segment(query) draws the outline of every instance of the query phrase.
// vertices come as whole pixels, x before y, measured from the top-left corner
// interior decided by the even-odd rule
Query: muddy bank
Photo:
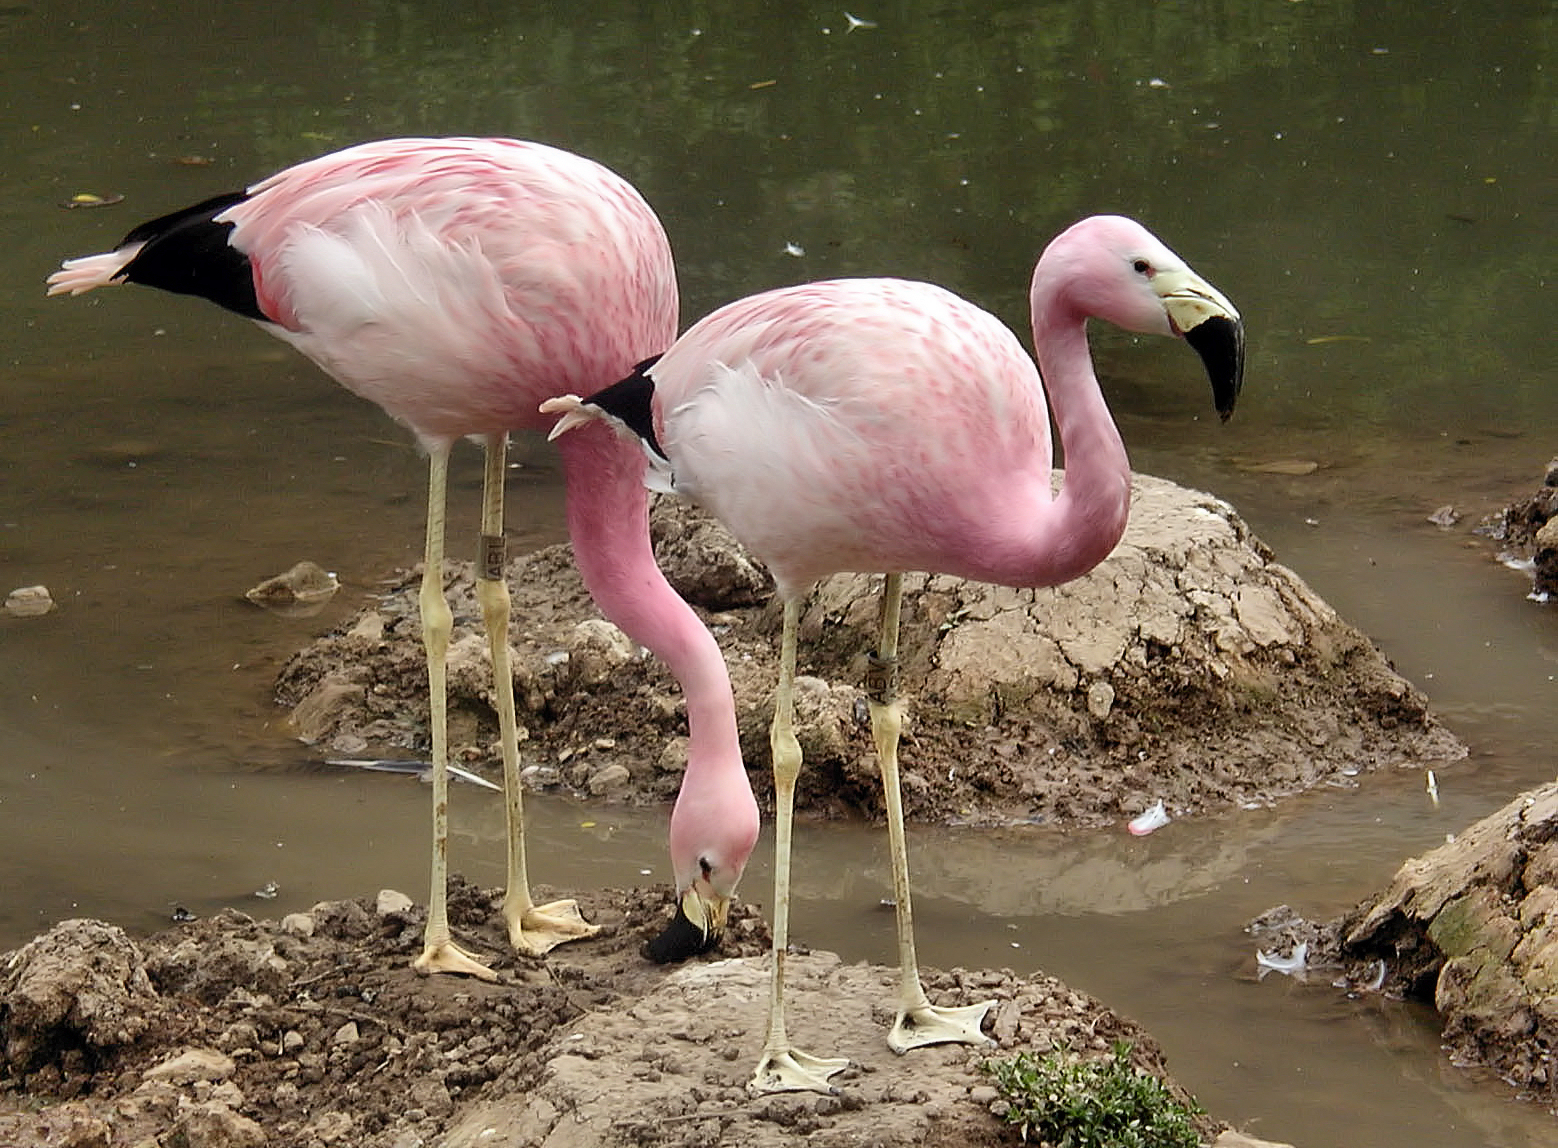
[[[1445,1053],[1459,1066],[1491,1072],[1532,1100],[1558,1111],[1558,781],[1522,794],[1437,849],[1403,864],[1389,887],[1334,922],[1308,923],[1284,905],[1251,925],[1260,945],[1280,956],[1290,956],[1298,945],[1304,945],[1308,976],[1320,985],[1333,985],[1354,993],[1378,993],[1430,1002],[1442,1018]]]
[[[1367,771],[1441,764],[1464,755],[1464,747],[1429,714],[1424,696],[1264,546],[1226,502],[1157,479],[1136,476],[1130,525],[1119,548],[1089,576],[1054,590],[1017,591],[937,575],[906,577],[902,648],[904,688],[911,702],[903,755],[905,812],[918,821],[983,824],[1031,821],[1087,827],[1130,818],[1161,799],[1174,817],[1266,803],[1322,785],[1349,788]],[[610,801],[661,802],[673,799],[685,759],[685,721],[675,680],[597,614],[560,545],[513,562],[515,672],[529,785]],[[416,603],[417,574],[409,571],[347,624],[302,651],[282,670],[277,692],[298,734],[330,758],[425,753],[426,702]],[[848,574],[823,581],[806,602],[801,633],[798,733],[806,755],[797,807],[822,816],[880,816],[882,806],[861,682],[862,653],[874,643],[879,577]],[[769,794],[767,737],[780,617],[765,574],[718,526],[672,500],[654,511],[658,555],[674,585],[705,614],[731,666],[747,765],[761,800]],[[451,565],[447,581],[456,621],[450,660],[451,745],[462,763],[497,778],[496,722],[487,698],[489,665],[468,566]]]
[[[1498,558],[1506,564],[1527,572],[1533,581],[1531,598],[1543,602],[1550,601],[1558,591],[1558,520],[1558,457],[1548,464],[1543,484],[1530,495],[1511,504],[1478,524],[1475,529],[1477,533],[1492,540],[1498,548]]]
[[[0,1146],[51,1144],[61,1148],[246,1148],[278,1143],[303,1148],[650,1146],[661,1148],[811,1144],[979,1146],[1015,1143],[981,1061],[1025,1049],[1101,1052],[1117,1040],[1131,1041],[1135,1065],[1171,1083],[1158,1046],[1135,1024],[1040,972],[926,970],[926,991],[943,1004],[995,999],[988,1027],[999,1051],[928,1047],[898,1058],[886,1048],[897,971],[802,952],[790,961],[790,1033],[806,1048],[850,1057],[838,1096],[749,1097],[744,1088],[760,1052],[766,1007],[766,927],[740,907],[721,952],[673,970],[651,965],[638,951],[671,912],[664,892],[614,891],[580,894],[581,906],[604,932],[539,959],[511,955],[500,930],[497,893],[454,882],[450,913],[457,931],[492,957],[503,983],[419,977],[408,966],[420,946],[423,912],[398,895],[320,905],[275,923],[229,911],[137,941],[102,921],[68,921],[0,960]],[[1224,1126],[1204,1116],[1199,1128],[1210,1141]],[[1254,1144],[1229,1132],[1220,1145]]]

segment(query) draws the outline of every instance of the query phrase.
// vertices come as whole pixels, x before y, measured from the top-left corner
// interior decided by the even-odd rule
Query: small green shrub
[[[1056,1148],[1196,1148],[1200,1141],[1192,1119],[1202,1112],[1194,1103],[1189,1107],[1176,1100],[1160,1080],[1130,1065],[1130,1043],[1116,1042],[1108,1059],[1081,1059],[1063,1048],[1041,1057],[1023,1051],[1010,1059],[985,1061],[984,1066],[1008,1104],[1006,1122],[1019,1127],[1023,1140],[1052,1145]]]

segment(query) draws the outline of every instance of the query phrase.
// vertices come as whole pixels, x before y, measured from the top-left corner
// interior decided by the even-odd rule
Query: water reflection
[[[634,180],[662,214],[678,254],[687,319],[761,287],[836,274],[901,274],[943,282],[1024,327],[1024,283],[1043,240],[1077,215],[1107,209],[1137,214],[1242,303],[1251,335],[1247,401],[1230,427],[1212,426],[1170,349],[1096,331],[1103,382],[1138,467],[1210,489],[1236,504],[1286,562],[1378,641],[1474,746],[1472,759],[1440,774],[1442,808],[1428,808],[1419,778],[1394,779],[1153,835],[910,832],[922,956],[930,964],[1038,964],[1140,1018],[1167,1046],[1174,1069],[1216,1110],[1275,1138],[1420,1147],[1544,1143],[1551,1127],[1444,1066],[1427,1017],[1239,979],[1254,957],[1240,924],[1279,900],[1334,913],[1386,880],[1397,864],[1551,772],[1558,615],[1524,603],[1507,574],[1424,519],[1447,501],[1475,516],[1536,479],[1553,448],[1555,361],[1544,292],[1554,259],[1554,8],[1533,0],[1477,12],[1404,3],[1179,0],[1149,5],[903,3],[855,12],[877,26],[850,30],[838,5],[669,5],[306,0],[275,11],[181,0],[145,3],[0,9],[8,83],[0,121],[1,304],[9,318],[0,434],[0,588],[46,583],[61,607],[43,619],[0,619],[1,947],[57,917],[85,912],[152,929],[175,901],[202,912],[230,902],[271,914],[388,885],[424,894],[425,791],[408,781],[324,772],[281,729],[267,695],[282,658],[365,601],[389,567],[415,560],[424,468],[400,431],[258,332],[193,302],[132,291],[71,305],[43,300],[42,280],[62,256],[101,250],[134,222],[358,139],[417,133],[512,134],[554,142],[603,160]],[[856,959],[890,957],[885,844],[874,828],[804,825],[797,846],[797,935]],[[539,882],[617,884],[664,879],[664,811],[633,815],[541,803],[535,863]],[[243,590],[303,557],[339,574],[344,588],[317,619],[277,619],[241,601]],[[526,442],[509,498],[516,547],[562,536],[559,494],[547,448]],[[501,879],[500,809],[487,795],[455,792],[455,866],[489,885]],[[475,451],[456,452],[450,520],[475,520]],[[123,206],[61,211],[76,193],[126,196]],[[760,902],[772,875],[761,852],[742,891]],[[1274,459],[1313,460],[1312,474],[1250,470]]]

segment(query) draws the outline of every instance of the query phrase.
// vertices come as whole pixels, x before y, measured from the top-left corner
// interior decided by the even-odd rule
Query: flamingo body
[[[796,593],[836,571],[928,570],[989,581],[1049,584],[1096,562],[1123,530],[1128,483],[1100,496],[1098,545],[1058,550],[1032,540],[1033,523],[1052,502],[1049,415],[1034,360],[997,318],[939,286],[887,278],[818,282],[769,292],[727,306],[697,324],[650,369],[674,491],[708,508],[769,565],[783,593]]]
[[[550,396],[600,388],[671,345],[677,326],[677,288],[669,244],[656,215],[630,184],[592,160],[541,144],[503,139],[391,139],[356,146],[291,167],[240,192],[218,196],[135,228],[112,252],[68,261],[50,280],[50,295],[130,282],[203,297],[257,322],[413,431],[430,459],[428,533],[422,603],[429,672],[434,766],[434,876],[425,964],[434,970],[492,975],[451,946],[442,918],[446,825],[443,663],[450,623],[441,580],[446,462],[459,437],[480,436],[489,455],[483,509],[484,567],[478,587],[491,640],[510,814],[509,922],[515,947],[534,952],[594,930],[576,917],[547,921],[528,900],[507,637],[508,595],[502,580],[503,460],[509,430],[547,426],[537,407]],[[643,462],[636,449],[602,429],[561,445],[573,550],[586,584],[605,616],[664,659],[686,689],[689,721],[688,777],[695,792],[719,801],[726,816],[678,837],[673,863],[679,882],[727,900],[755,842],[759,817],[741,761],[728,677],[715,641],[660,574],[650,549]]]
[[[363,144],[290,167],[236,195],[222,196],[136,229],[113,253],[70,261],[51,283],[51,293],[80,292],[118,279],[202,296],[266,325],[352,391],[382,407],[426,443],[450,443],[463,436],[551,425],[536,410],[543,399],[620,376],[633,364],[670,346],[677,325],[676,281],[669,246],[654,212],[630,185],[592,160],[542,144],[504,139],[395,139]]]
[[[898,916],[900,1002],[888,1043],[897,1051],[939,1042],[987,1043],[980,1026],[990,1003],[954,1008],[931,1006],[921,986],[915,953],[897,752],[903,709],[895,688],[902,571],[918,570],[1026,587],[1058,584],[1085,574],[1108,554],[1126,528],[1130,464],[1093,372],[1085,323],[1099,317],[1144,334],[1183,335],[1205,360],[1219,413],[1228,418],[1242,382],[1244,328],[1233,305],[1142,226],[1122,217],[1098,216],[1076,223],[1047,246],[1032,275],[1030,296],[1037,367],[997,319],[940,287],[892,279],[837,280],[775,290],[730,304],[691,327],[664,356],[596,396],[550,400],[543,409],[562,415],[553,437],[603,416],[639,438],[650,455],[655,483],[705,505],[773,571],[786,608],[771,741],[777,806],[773,966],[768,1037],[750,1086],[754,1091],[833,1090],[827,1079],[848,1062],[806,1054],[790,1046],[783,1021],[783,970],[788,931],[790,826],[801,752],[792,728],[799,600],[818,578],[839,571],[886,572],[880,643],[872,655],[867,694],[886,801]],[[1053,494],[1047,392],[1066,460],[1066,482]]]

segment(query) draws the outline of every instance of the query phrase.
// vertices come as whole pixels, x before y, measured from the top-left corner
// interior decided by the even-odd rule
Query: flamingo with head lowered
[[[529,894],[508,637],[510,596],[504,578],[503,482],[508,432],[550,426],[536,408],[547,397],[605,386],[672,344],[677,327],[677,290],[669,243],[655,214],[631,185],[594,161],[546,145],[505,139],[391,139],[356,146],[291,167],[241,192],[219,196],[137,227],[110,253],[69,260],[49,280],[51,295],[128,281],[210,299],[293,345],[342,384],[410,428],[429,458],[428,515],[420,606],[429,682],[433,771],[433,858],[428,923],[417,969],[497,978],[492,969],[454,943],[447,920],[447,735],[445,660],[452,622],[442,583],[446,473],[452,444],[465,435],[482,439],[486,456],[478,588],[494,669],[508,815],[508,874],[503,912],[515,950],[535,954],[595,932],[570,899],[537,906]],[[604,614],[667,663],[686,692],[689,728],[687,805],[672,815],[673,864],[679,887],[702,914],[701,945],[716,939],[728,901],[758,834],[758,814],[741,760],[728,675],[716,643],[658,570],[650,549],[642,456],[603,427],[561,444],[570,537],[583,579]],[[709,800],[719,803],[719,820],[692,815]]]
[[[770,568],[784,604],[781,662],[771,734],[777,813],[772,985],[766,1044],[750,1085],[754,1091],[833,1090],[828,1079],[848,1062],[794,1049],[784,1027],[784,961],[788,937],[790,843],[794,793],[802,755],[792,728],[798,606],[813,583],[834,572],[886,572],[879,647],[872,653],[866,689],[885,793],[897,908],[901,990],[888,1044],[897,1051],[938,1042],[986,1043],[981,1024],[991,1002],[961,1007],[933,1007],[922,988],[916,961],[897,754],[903,707],[895,686],[902,572],[937,572],[1019,587],[1053,586],[1084,575],[1112,550],[1127,525],[1130,464],[1094,373],[1085,329],[1091,317],[1137,332],[1184,337],[1204,360],[1221,417],[1230,416],[1243,381],[1243,325],[1235,307],[1138,222],[1101,215],[1077,222],[1050,243],[1036,265],[1029,294],[1038,367],[998,319],[940,287],[894,279],[834,280],[774,290],[729,304],[691,327],[663,357],[595,396],[552,399],[542,409],[561,415],[553,438],[604,417],[644,443],[655,484],[705,506]],[[1065,482],[1054,494],[1047,391],[1065,458]]]

